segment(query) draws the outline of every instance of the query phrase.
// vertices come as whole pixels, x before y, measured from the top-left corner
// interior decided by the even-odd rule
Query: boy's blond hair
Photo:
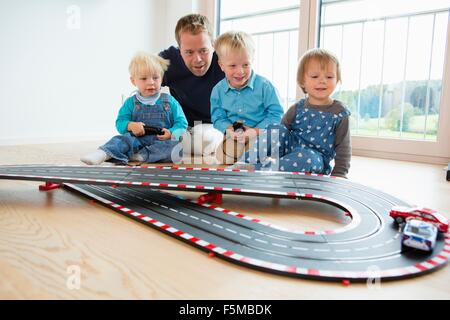
[[[315,48],[307,51],[300,59],[297,72],[297,83],[304,93],[307,93],[302,85],[308,64],[311,60],[315,60],[319,62],[321,68],[325,69],[327,65],[331,62],[336,65],[336,72],[337,82],[341,82],[341,70],[339,61],[335,55],[329,51],[321,48]]]
[[[180,47],[180,34],[183,32],[188,32],[194,35],[196,35],[202,32],[207,32],[212,41],[213,37],[213,30],[211,24],[205,15],[197,14],[189,14],[179,19],[176,26],[175,31],[175,37],[178,44]]]
[[[151,54],[144,52],[138,52],[132,59],[129,65],[129,72],[131,77],[136,77],[143,74],[148,74],[159,73],[162,77],[167,69],[169,65],[169,60],[164,59],[159,56]]]
[[[237,31],[230,31],[220,35],[216,40],[214,44],[215,50],[219,58],[220,59],[226,56],[230,51],[237,52],[245,52],[251,60],[253,58],[255,50],[254,47],[254,43],[251,36],[245,32]]]

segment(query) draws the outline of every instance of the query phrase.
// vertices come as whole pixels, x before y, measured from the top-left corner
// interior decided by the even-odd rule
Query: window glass
[[[269,79],[277,89],[280,95],[282,105],[285,110],[296,101],[296,74],[298,55],[299,0],[283,0],[279,1],[267,0],[220,0],[220,33],[232,30],[244,31],[252,35],[256,47],[253,68],[255,72]]]
[[[320,32],[320,46],[334,52],[342,63],[342,83],[335,92],[335,97],[345,103],[352,113],[351,120],[352,133],[359,135],[404,138],[426,140],[436,140],[437,135],[448,19],[450,2],[446,0],[364,0],[344,1],[322,0],[321,5]]]

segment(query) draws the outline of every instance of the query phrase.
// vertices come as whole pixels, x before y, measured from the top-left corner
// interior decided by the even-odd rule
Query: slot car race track
[[[286,275],[326,280],[362,280],[380,278],[387,280],[417,276],[437,269],[446,264],[450,256],[450,236],[439,234],[433,254],[422,253],[413,249],[401,252],[400,231],[388,214],[392,205],[409,205],[404,202],[380,191],[343,179],[311,174],[221,169],[168,167],[153,167],[47,166],[0,166],[0,178],[60,182],[65,182],[67,188],[91,198],[123,214],[223,259],[253,268]],[[351,223],[337,230],[313,231],[288,230],[215,206],[195,203],[162,191],[153,189],[167,189],[189,191],[231,193],[272,197],[296,198],[300,201],[320,201],[336,207],[352,218]]]

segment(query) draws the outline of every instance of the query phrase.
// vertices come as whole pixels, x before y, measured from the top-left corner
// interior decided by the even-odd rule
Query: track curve
[[[296,276],[329,280],[353,279],[364,280],[372,278],[395,279],[419,275],[436,269],[446,264],[450,256],[450,235],[440,235],[433,254],[425,254],[412,250],[401,253],[400,232],[387,213],[393,205],[408,205],[407,203],[380,191],[343,179],[310,174],[219,169],[167,167],[96,167],[74,166],[0,166],[0,178],[7,179],[47,180],[54,182],[76,182],[67,187],[90,197],[124,214],[167,233],[227,260],[266,271]],[[205,191],[276,197],[296,198],[300,200],[325,202],[342,210],[352,216],[352,224],[337,230],[294,232],[275,227],[262,221],[213,206],[196,204],[163,192],[156,191],[151,189],[166,189],[190,191]],[[117,188],[98,184],[122,186]],[[96,185],[81,185],[79,183]]]

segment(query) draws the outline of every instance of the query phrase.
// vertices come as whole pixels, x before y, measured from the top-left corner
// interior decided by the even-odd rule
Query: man
[[[166,50],[160,52],[160,56],[171,61],[170,65],[164,76],[162,85],[169,87],[171,93],[181,105],[186,116],[190,130],[183,137],[183,147],[184,153],[198,155],[209,155],[214,152],[223,139],[223,133],[213,128],[211,123],[210,96],[213,87],[224,78],[224,74],[218,64],[218,59],[213,47],[212,26],[205,16],[198,14],[189,14],[179,19],[175,29],[175,37],[179,48],[172,46]]]

